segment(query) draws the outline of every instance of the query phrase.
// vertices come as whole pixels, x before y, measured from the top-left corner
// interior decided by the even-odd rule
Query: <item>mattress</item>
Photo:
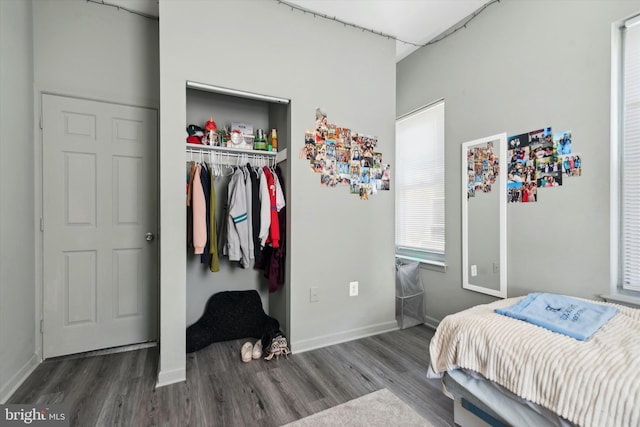
[[[548,409],[577,425],[588,427],[640,426],[640,370],[636,367],[640,356],[640,310],[617,305],[619,312],[587,341],[580,341],[526,322],[497,314],[493,310],[498,307],[508,307],[522,298],[511,298],[484,305],[480,305],[446,317],[440,324],[430,344],[430,358],[432,371],[439,374],[460,368],[471,370],[500,385],[515,395]]]

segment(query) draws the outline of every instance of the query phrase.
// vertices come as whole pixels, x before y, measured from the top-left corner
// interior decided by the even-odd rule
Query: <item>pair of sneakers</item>
[[[260,359],[262,356],[262,341],[258,340],[253,344],[249,342],[244,343],[241,348],[241,357],[242,361],[246,363],[251,361],[253,359]]]

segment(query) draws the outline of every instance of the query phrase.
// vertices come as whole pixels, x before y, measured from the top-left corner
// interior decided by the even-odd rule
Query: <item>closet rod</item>
[[[205,145],[195,144],[191,144],[187,143],[186,146],[187,150],[192,149],[196,151],[202,151],[206,152],[211,151],[216,152],[246,154],[251,154],[265,156],[265,157],[272,156],[276,156],[278,152],[272,151],[257,150],[247,149],[242,149],[230,147],[216,146]]]
[[[250,153],[216,152],[191,148],[186,148],[186,161],[209,161],[221,164],[227,164],[232,165],[232,163],[240,164],[243,161],[258,161],[266,165],[274,165],[277,163],[275,157],[262,154]]]

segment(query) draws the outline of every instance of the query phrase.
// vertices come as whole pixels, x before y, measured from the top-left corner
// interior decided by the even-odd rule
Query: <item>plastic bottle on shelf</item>
[[[211,116],[209,120],[209,121],[206,122],[205,129],[207,131],[206,136],[206,140],[208,141],[208,145],[216,146],[220,145],[220,144],[218,140],[217,130],[217,126],[215,122],[213,120]]]
[[[276,128],[272,128],[271,130],[270,137],[270,144],[272,148],[273,151],[277,151],[277,133]]]
[[[257,129],[256,134],[254,140],[254,144],[253,149],[256,150],[265,150],[267,149],[266,145],[266,141],[264,131],[261,129]]]

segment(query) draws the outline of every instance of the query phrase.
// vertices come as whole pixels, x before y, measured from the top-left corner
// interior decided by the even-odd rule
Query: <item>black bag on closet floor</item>
[[[279,331],[279,324],[278,320],[269,316],[264,312],[259,294],[254,290],[247,291],[226,291],[214,294],[209,298],[202,316],[197,322],[187,328],[186,335],[187,353],[195,352],[215,342],[249,338],[261,339],[270,343],[270,339]]]

